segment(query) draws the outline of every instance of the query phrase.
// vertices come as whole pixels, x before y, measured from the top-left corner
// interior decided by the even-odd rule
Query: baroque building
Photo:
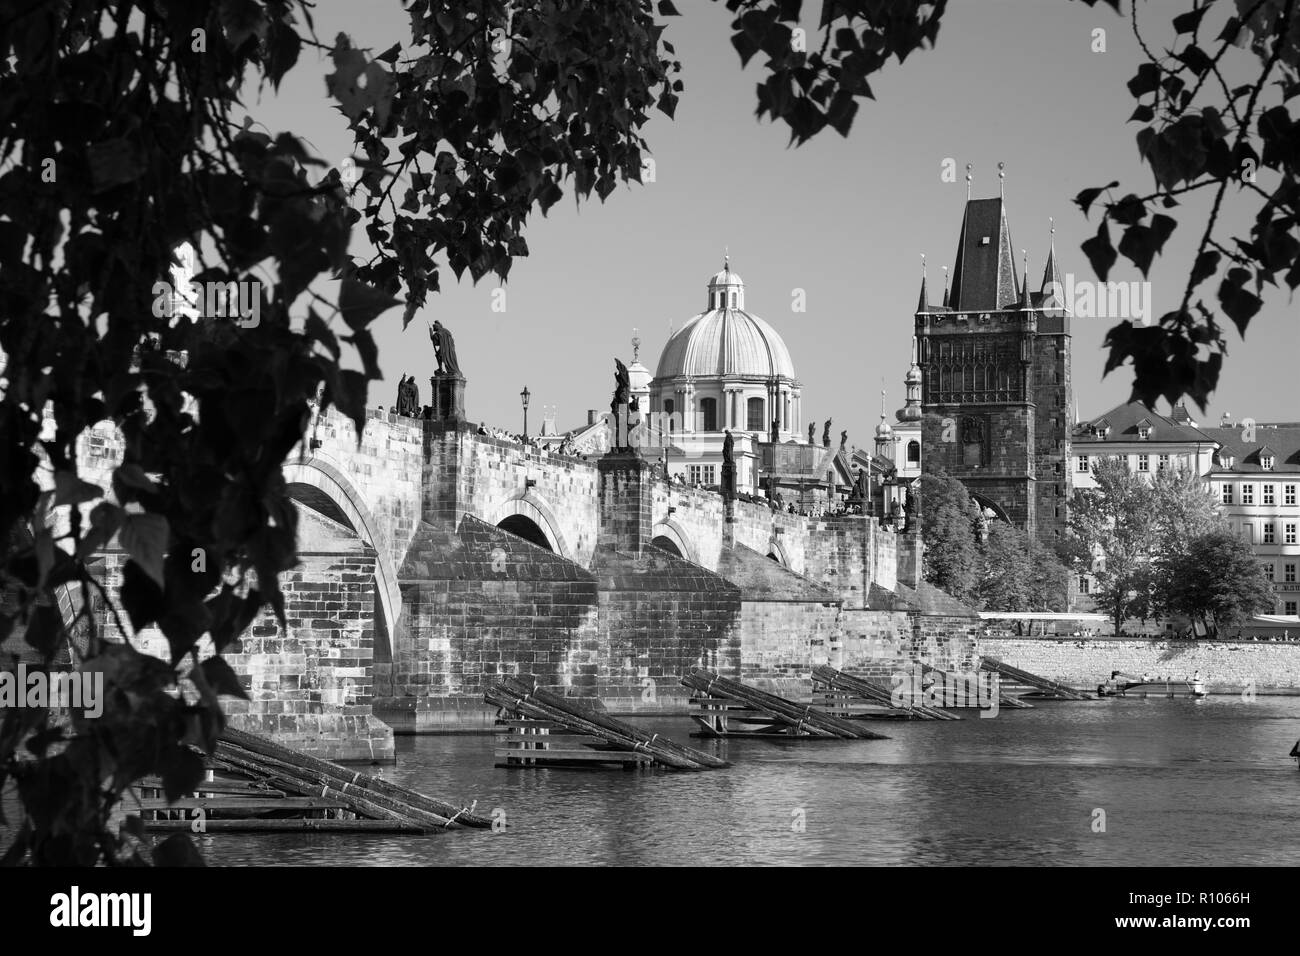
[[[921,374],[921,425],[922,471],[928,474],[945,473],[962,481],[982,506],[1053,547],[1065,536],[1072,482],[1069,469],[1071,389],[1070,315],[1051,292],[1063,286],[1052,245],[1038,290],[1030,286],[1027,263],[1017,272],[1003,198],[967,200],[951,281],[938,305],[929,301],[924,274],[915,319],[917,361]]]

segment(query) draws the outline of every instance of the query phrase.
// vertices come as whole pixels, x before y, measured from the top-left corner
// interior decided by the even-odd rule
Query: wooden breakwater
[[[534,677],[507,677],[489,686],[484,700],[497,706],[503,714],[497,722],[507,729],[497,754],[511,766],[533,766],[550,763],[560,765],[573,762],[598,762],[655,765],[677,770],[705,770],[730,766],[725,760],[678,744],[658,734],[648,732],[596,710],[578,701],[542,689]]]
[[[835,716],[806,704],[801,704],[758,689],[703,668],[695,668],[682,677],[682,683],[701,694],[691,700],[701,708],[701,713],[692,715],[703,729],[697,736],[720,737],[730,736],[840,739],[887,739],[885,735],[868,730],[859,722]],[[732,728],[733,723],[739,724],[744,730]]]
[[[140,811],[146,830],[190,829],[201,814],[203,830],[258,832],[308,830],[324,831],[429,833],[454,828],[490,828],[493,821],[469,808],[434,798],[383,779],[287,748],[257,735],[230,728],[223,730],[214,753],[207,757],[208,777],[190,795],[168,800],[160,780],[146,779],[140,784],[141,796],[134,806],[128,800],[123,809]]]

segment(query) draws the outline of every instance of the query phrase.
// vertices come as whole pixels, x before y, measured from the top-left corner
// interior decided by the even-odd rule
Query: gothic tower
[[[922,378],[922,462],[924,474],[942,472],[961,480],[981,504],[1054,548],[1065,534],[1070,490],[1068,411],[1071,407],[1069,315],[1050,294],[1059,276],[1053,247],[1039,292],[1030,290],[1028,276],[1018,277],[1002,198],[967,200],[952,279],[941,306],[929,304],[924,279],[914,323]]]

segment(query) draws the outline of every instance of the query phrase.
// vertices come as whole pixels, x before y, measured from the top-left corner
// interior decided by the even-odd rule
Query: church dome
[[[875,436],[878,440],[892,437],[893,433],[892,427],[883,418],[877,426],[875,430]]]
[[[744,286],[738,274],[730,271],[729,264],[708,282],[708,309],[690,319],[669,339],[662,352],[655,375],[657,381],[683,376],[701,377],[728,376],[795,379],[796,375],[789,352],[782,338],[770,324],[744,309]]]

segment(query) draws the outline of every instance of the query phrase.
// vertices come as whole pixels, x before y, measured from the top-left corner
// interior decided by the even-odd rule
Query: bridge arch
[[[653,526],[651,533],[652,543],[684,559],[696,564],[700,564],[697,550],[692,543],[686,530],[677,522],[671,519],[666,519]]]
[[[396,566],[386,544],[378,535],[380,525],[351,481],[334,466],[316,457],[301,463],[295,462],[283,465],[283,473],[291,499],[349,528],[376,551],[376,593],[387,629],[387,647],[380,639],[375,642],[375,661],[391,661],[402,605]],[[375,629],[377,637],[383,632],[377,625]]]
[[[1005,523],[1011,523],[1004,509],[993,500],[975,492],[970,495],[982,509],[986,508],[993,511],[996,517]]]
[[[527,530],[527,525],[522,522],[510,520],[516,518],[527,519],[540,531],[551,551],[566,558],[572,558],[570,547],[561,530],[561,525],[548,501],[530,488],[506,501],[488,518],[490,523],[530,541],[530,534],[519,532]]]

